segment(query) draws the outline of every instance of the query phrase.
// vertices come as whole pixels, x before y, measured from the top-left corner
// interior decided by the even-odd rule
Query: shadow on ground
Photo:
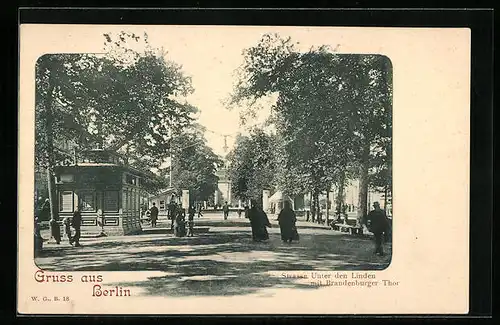
[[[174,296],[207,295],[243,295],[257,292],[265,288],[317,288],[308,284],[298,283],[287,278],[269,275],[268,271],[319,270],[378,270],[386,268],[390,264],[391,244],[387,244],[388,253],[387,257],[373,256],[373,244],[371,240],[338,233],[333,235],[331,231],[319,234],[303,234],[299,243],[283,244],[275,228],[268,243],[252,243],[249,232],[237,231],[212,232],[189,238],[178,238],[167,236],[152,238],[140,236],[127,240],[87,241],[83,247],[77,249],[69,246],[47,247],[36,260],[37,265],[44,270],[60,271],[163,271],[166,275],[149,278],[145,281],[126,282],[113,284],[128,287],[137,287],[146,295]]]

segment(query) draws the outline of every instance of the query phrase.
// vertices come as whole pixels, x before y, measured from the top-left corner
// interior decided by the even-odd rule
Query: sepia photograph
[[[39,311],[154,313],[227,312],[227,301],[242,301],[229,312],[316,312],[323,311],[348,312],[359,302],[382,294],[380,306],[362,307],[358,312],[374,312],[396,307],[406,289],[416,296],[435,275],[417,270],[438,263],[434,256],[424,255],[436,242],[438,228],[428,226],[436,214],[443,215],[428,199],[437,193],[428,184],[454,173],[464,178],[466,165],[445,163],[461,161],[468,153],[461,150],[467,130],[458,137],[440,137],[451,146],[442,152],[431,145],[446,119],[449,130],[467,125],[461,114],[449,115],[443,110],[428,118],[445,79],[423,77],[430,71],[452,79],[458,72],[453,67],[468,61],[467,34],[442,31],[443,38],[433,37],[432,31],[377,29],[259,26],[131,26],[127,25],[75,26],[35,25],[24,28],[25,70],[21,70],[27,89],[21,99],[21,136],[28,142],[20,160],[27,164],[19,181],[26,183],[20,215],[20,282],[24,282],[22,307]],[[456,222],[439,248],[444,250],[467,232],[463,219],[454,214]],[[465,103],[467,84],[455,84],[447,100]],[[463,262],[462,244],[440,261],[452,266]],[[444,296],[461,301],[447,307],[462,310],[465,302],[459,285]],[[466,269],[456,268],[442,286],[464,280]],[[172,302],[167,309],[159,308],[154,299]],[[460,198],[464,188],[456,187],[448,194]],[[145,299],[113,304],[113,299],[135,299]],[[187,310],[180,306],[187,301],[197,302]],[[435,50],[423,55],[422,43]],[[43,34],[44,46],[33,43]],[[409,278],[418,272],[420,277],[415,283]],[[274,298],[284,302],[278,306],[270,303]],[[54,288],[46,298],[43,288]],[[430,89],[426,98],[419,87]],[[457,80],[463,80],[469,72],[465,70]],[[392,113],[399,97],[398,114]],[[319,303],[333,294],[334,300]],[[455,110],[468,107],[459,103]],[[452,50],[460,55],[446,56]],[[414,214],[421,207],[426,213]]]
[[[103,33],[100,42],[104,45],[102,53],[56,53],[42,55],[36,63],[35,144],[35,262],[41,269],[57,271],[80,270],[105,271],[161,270],[172,274],[139,286],[154,294],[242,294],[256,287],[280,285],[262,272],[286,270],[377,270],[386,268],[391,261],[392,91],[392,72],[390,58],[373,54],[338,54],[333,46],[273,33],[256,33],[239,42],[227,42],[224,38],[204,39],[211,44],[199,53],[197,38],[185,39],[186,50],[196,55],[169,56],[169,44],[147,34],[121,31],[114,34]],[[217,89],[206,89],[209,84],[217,84]]]

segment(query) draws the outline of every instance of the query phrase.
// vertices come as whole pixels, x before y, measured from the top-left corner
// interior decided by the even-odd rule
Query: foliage
[[[363,147],[382,147],[389,141],[392,133],[391,122],[392,85],[390,63],[386,57],[375,55],[340,55],[332,53],[326,46],[312,48],[306,52],[300,52],[290,38],[284,39],[276,35],[265,35],[257,45],[244,51],[244,63],[239,71],[240,75],[229,106],[238,106],[245,102],[251,105],[261,98],[272,96],[278,98],[272,108],[278,117],[275,121],[280,141],[278,159],[280,187],[291,193],[302,191],[312,191],[317,193],[341,181],[345,176],[350,177],[355,176],[364,177],[360,172],[362,166],[369,163],[373,157],[364,155]]]
[[[273,135],[269,135],[258,129],[253,129],[249,136],[237,136],[235,148],[229,153],[228,158],[230,163],[229,168],[229,177],[232,181],[232,193],[241,200],[247,200],[251,198],[260,199],[262,194],[263,189],[275,190],[274,182],[276,171],[276,162],[275,158],[276,140]]]
[[[188,189],[190,192],[190,199],[193,201],[208,201],[218,187],[218,178],[216,174],[217,167],[221,166],[223,162],[213,151],[207,144],[203,136],[203,129],[198,125],[194,125],[181,133],[177,134],[172,143],[172,185],[180,195],[183,190]],[[161,171],[166,177],[170,167]]]
[[[36,161],[39,166],[47,166],[49,155],[54,164],[63,164],[64,160],[57,150],[53,152],[48,147],[61,141],[68,140],[78,144],[79,150],[96,147],[118,152],[125,156],[130,164],[146,170],[159,167],[168,156],[173,135],[193,123],[193,115],[198,110],[181,99],[192,91],[190,78],[184,76],[179,65],[165,59],[165,53],[152,49],[147,40],[147,34],[143,37],[123,32],[116,35],[104,34],[107,51],[106,55],[68,54],[53,54],[41,56],[37,62],[36,77]],[[130,43],[138,44],[142,51],[130,49]],[[49,125],[54,138],[47,137]]]

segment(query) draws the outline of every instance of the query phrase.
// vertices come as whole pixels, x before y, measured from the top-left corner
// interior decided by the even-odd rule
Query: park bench
[[[141,217],[140,220],[141,224],[147,223],[145,224],[147,224],[151,222],[151,218],[149,217]]]
[[[353,235],[363,235],[363,229],[364,228],[342,223],[332,223],[331,226],[332,229],[335,230],[343,232],[347,232]]]

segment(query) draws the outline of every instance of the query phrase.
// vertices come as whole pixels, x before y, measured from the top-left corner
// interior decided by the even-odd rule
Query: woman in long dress
[[[296,227],[295,225],[296,221],[296,217],[295,213],[291,207],[290,201],[284,201],[284,208],[280,212],[278,216],[278,222],[280,226],[281,236],[282,241],[285,242],[291,243],[293,239],[297,239],[298,235],[296,232]]]
[[[269,220],[266,213],[258,206],[256,201],[252,199],[251,203],[251,207],[248,213],[252,230],[252,236],[254,241],[258,242],[269,239],[269,235],[266,227],[271,227]]]

